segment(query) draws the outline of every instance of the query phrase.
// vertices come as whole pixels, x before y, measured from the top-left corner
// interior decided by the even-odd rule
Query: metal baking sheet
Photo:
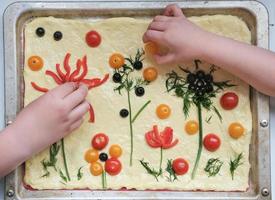
[[[81,2],[20,2],[9,5],[4,14],[5,80],[5,119],[7,125],[11,123],[22,107],[23,103],[24,84],[22,75],[24,59],[24,37],[23,32],[25,24],[34,17],[49,16],[78,19],[89,19],[94,20],[112,17],[116,17],[127,16],[137,18],[148,18],[160,13],[167,4],[176,3],[183,8],[184,13],[188,16],[194,16],[220,14],[229,14],[237,16],[241,18],[245,21],[252,33],[252,43],[260,47],[268,48],[268,13],[266,8],[258,2],[254,1],[163,1],[150,1],[143,0],[139,1],[103,1]],[[48,199],[157,199],[222,199],[226,200],[237,199],[247,200],[258,199],[266,200],[271,198],[270,154],[269,108],[269,98],[251,88],[251,108],[253,116],[253,130],[252,139],[250,147],[250,161],[251,165],[250,174],[250,188],[245,192],[219,192],[187,191],[178,192],[168,191],[110,191],[72,190],[49,190],[35,191],[26,189],[22,183],[23,178],[24,166],[20,166],[6,177],[5,191],[7,200],[20,199],[37,199],[41,200]]]

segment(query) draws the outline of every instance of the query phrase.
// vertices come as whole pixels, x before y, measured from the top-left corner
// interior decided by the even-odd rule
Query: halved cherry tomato
[[[105,170],[108,174],[114,176],[112,175],[116,175],[120,173],[122,166],[120,161],[116,158],[112,158],[108,159],[105,163]]]
[[[113,69],[118,69],[124,65],[125,63],[125,58],[123,57],[124,56],[118,53],[115,53],[111,55],[109,59],[109,63],[110,67],[115,68]]]
[[[91,31],[87,33],[86,36],[86,43],[91,47],[96,47],[100,45],[101,41],[101,37],[98,32],[94,31]]]
[[[149,81],[149,82],[153,81],[157,78],[158,74],[157,69],[154,67],[146,67],[148,68],[144,69],[143,74],[144,80]]]
[[[92,175],[96,176],[101,175],[103,171],[103,167],[102,167],[101,163],[97,162],[92,162],[94,163],[91,163],[90,167],[90,171]]]
[[[199,125],[196,121],[192,120],[191,120],[187,122],[185,126],[185,129],[186,133],[190,134],[191,135],[192,135],[198,132],[199,126]]]
[[[217,150],[220,146],[221,142],[219,137],[216,135],[212,133],[207,135],[204,138],[203,143],[205,148],[209,151],[213,152]]]
[[[223,94],[220,100],[220,103],[222,107],[226,110],[231,110],[237,106],[238,104],[238,95],[237,97],[236,93],[232,92],[228,92],[224,94]]]
[[[40,70],[43,66],[44,65],[43,60],[41,57],[37,56],[33,56],[29,57],[28,61],[28,65],[31,70],[36,71]]]
[[[240,123],[236,122],[235,122],[231,124],[230,125],[228,129],[228,132],[231,137],[235,139],[237,139],[241,137],[244,133],[244,128]]]
[[[173,159],[172,166],[173,169],[177,175],[183,175],[183,174],[187,173],[188,169],[189,169],[189,165],[187,161],[184,159],[182,158],[178,158],[174,160]]]
[[[119,145],[115,144],[111,146],[109,150],[109,154],[112,155],[110,156],[116,158],[120,157],[122,153],[122,149]]]
[[[165,104],[160,104],[156,109],[156,113],[159,118],[161,119],[165,119],[169,117],[171,113],[171,110],[169,106]]]
[[[99,158],[99,154],[97,150],[96,149],[92,149],[91,147],[91,149],[87,150],[84,157],[87,162],[90,163],[96,162]]]
[[[146,54],[153,55],[158,53],[159,49],[158,45],[156,43],[152,42],[147,42],[149,43],[146,43],[144,47],[145,51]]]
[[[96,150],[101,150],[106,147],[107,143],[108,145],[109,140],[108,136],[103,133],[100,133],[96,134],[93,138],[91,143],[92,143],[93,148],[98,149]]]

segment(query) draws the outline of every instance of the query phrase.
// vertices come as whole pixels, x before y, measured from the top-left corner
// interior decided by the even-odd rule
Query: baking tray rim
[[[56,9],[75,10],[88,9],[86,10],[99,9],[121,9],[122,7],[118,2],[123,2],[123,9],[160,9],[170,3],[178,3],[182,8],[221,9],[240,8],[248,11],[253,14],[256,19],[257,27],[256,33],[257,37],[257,45],[264,48],[268,48],[268,12],[266,8],[263,4],[256,1],[174,1],[142,1],[112,0],[110,1],[92,1],[78,2],[74,1],[66,2],[16,2],[9,5],[4,12],[4,55],[5,77],[5,114],[6,126],[13,121],[17,112],[21,108],[18,104],[20,96],[20,88],[18,88],[18,69],[13,67],[19,65],[18,59],[19,55],[17,42],[18,38],[17,30],[16,26],[17,22],[24,13],[36,10],[52,10]],[[259,170],[259,179],[257,192],[249,196],[241,195],[247,192],[194,192],[190,191],[170,192],[157,192],[163,195],[155,194],[148,197],[148,191],[94,191],[68,190],[64,191],[50,190],[46,190],[47,193],[51,192],[59,198],[99,198],[108,198],[116,196],[120,198],[131,198],[140,199],[157,198],[161,199],[174,198],[169,195],[175,194],[175,198],[180,199],[197,199],[198,197],[207,196],[203,199],[267,199],[262,195],[267,188],[269,192],[271,188],[270,173],[270,151],[269,136],[269,126],[263,126],[264,119],[269,123],[269,98],[266,96],[254,90],[253,91],[253,97],[256,101],[256,107],[258,108],[257,119],[257,123],[258,135],[264,135],[265,141],[261,137],[259,140],[258,154],[263,156],[257,160],[259,165],[266,169],[265,174]],[[38,194],[46,191],[35,191],[35,192],[20,188],[22,184],[18,184],[17,179],[20,172],[20,167],[6,177],[5,186],[5,191],[13,191],[15,194],[11,197],[5,197],[8,199],[21,198],[26,192]],[[38,199],[44,199],[51,198],[54,196],[48,196],[44,194]],[[148,7],[134,7],[134,5],[140,5],[140,3]],[[26,200],[32,197],[28,193],[27,198],[23,197]],[[76,196],[79,194],[84,194],[84,196]],[[267,198],[272,198],[270,193]],[[91,6],[89,9],[87,5]],[[155,193],[150,191],[149,193]]]

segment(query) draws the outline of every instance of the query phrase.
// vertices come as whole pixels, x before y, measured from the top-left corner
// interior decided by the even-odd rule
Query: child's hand
[[[145,42],[151,41],[161,45],[169,49],[166,55],[154,55],[155,59],[158,64],[173,63],[178,63],[184,61],[189,61],[195,58],[200,58],[203,50],[207,35],[207,32],[195,25],[186,18],[183,14],[181,9],[177,5],[173,4],[166,7],[164,12],[164,16],[160,15],[156,16],[149,26],[143,37],[143,41]]]
[[[66,83],[55,88],[31,103],[18,115],[15,122],[11,125],[14,129],[14,134],[17,134],[17,139],[22,143],[28,145],[23,148],[27,149],[31,153],[40,151],[51,144],[57,141],[81,125],[83,121],[83,117],[89,108],[89,104],[85,100],[89,89],[84,85],[79,86],[75,83]]]

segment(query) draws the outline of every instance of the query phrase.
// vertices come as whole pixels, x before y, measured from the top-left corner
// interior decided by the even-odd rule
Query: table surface
[[[271,166],[272,172],[272,192],[274,196],[275,194],[275,98],[271,98],[270,104],[271,112],[270,111],[271,119],[270,123],[271,125],[271,162],[272,168]],[[3,52],[3,29],[1,30],[0,28],[0,128],[4,128],[4,73]],[[275,21],[275,1],[273,0],[258,0],[261,2],[268,8],[269,13],[270,33],[270,49],[274,51],[275,51],[275,25],[274,27]],[[3,27],[3,13],[6,7],[10,4],[16,1],[16,0],[4,0],[0,0],[0,27]],[[4,200],[4,183],[3,179],[1,180],[0,181],[0,200]],[[34,0],[27,0],[30,1],[36,1]],[[18,1],[23,1],[21,0],[17,0]],[[80,1],[84,1],[82,0],[77,0]],[[73,0],[68,0],[71,1]]]

